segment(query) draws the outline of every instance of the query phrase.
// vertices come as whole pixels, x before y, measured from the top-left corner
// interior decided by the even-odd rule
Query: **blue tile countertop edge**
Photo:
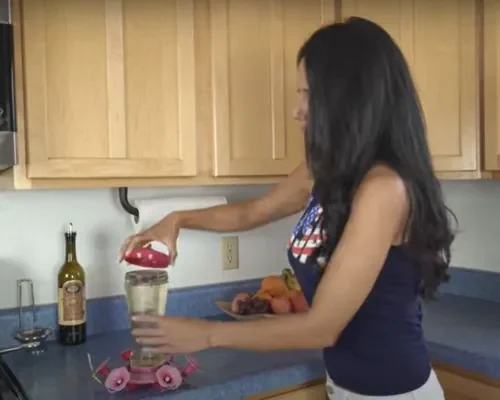
[[[461,267],[450,267],[449,272],[450,278],[449,282],[444,283],[440,286],[439,293],[451,294],[500,303],[500,273],[488,271],[484,271]]]
[[[168,298],[167,313],[171,315],[175,315],[192,317],[217,315],[221,312],[212,301],[219,299],[231,299],[237,292],[254,292],[260,283],[260,279],[247,280],[174,289],[170,289]],[[454,267],[449,269],[451,277],[450,281],[440,286],[440,293],[445,295],[449,294],[468,297],[481,300],[500,302],[500,274],[497,273]],[[89,299],[87,303],[87,334],[92,335],[112,331],[128,329],[129,324],[124,296],[120,295],[93,299]],[[16,343],[12,337],[19,326],[17,309],[0,309],[0,346],[12,345]],[[55,304],[36,306],[38,325],[49,328],[55,331],[57,327],[57,310]],[[31,315],[27,312],[23,317],[24,324],[28,327],[32,325]]]
[[[215,300],[231,300],[238,292],[255,292],[260,284],[260,278],[240,281],[174,289],[169,290],[167,305],[167,314],[187,317],[210,316],[221,314],[221,312],[214,303]],[[113,331],[128,329],[130,326],[128,317],[126,301],[123,295],[92,299],[87,300],[87,336]],[[18,309],[5,309],[0,311],[0,346],[12,345],[16,344],[13,336],[19,328]],[[36,311],[38,326],[48,328],[55,332],[57,328],[57,311],[56,304],[36,306]],[[27,307],[23,311],[23,324],[28,328],[32,326],[33,320]],[[54,334],[50,339],[54,340]]]

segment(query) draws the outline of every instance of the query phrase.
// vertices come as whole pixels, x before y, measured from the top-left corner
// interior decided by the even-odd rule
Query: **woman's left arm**
[[[401,230],[409,210],[405,187],[401,179],[393,174],[386,174],[369,177],[360,185],[353,202],[352,210],[338,245],[331,257],[316,292],[310,312],[302,314],[296,314],[268,320],[214,325],[211,331],[211,344],[215,346],[264,350],[274,349],[322,348],[334,344],[341,333],[368,296],[380,272],[392,244]]]
[[[381,270],[391,246],[401,233],[409,212],[409,203],[405,187],[401,178],[393,172],[368,175],[358,189],[351,208],[351,212],[340,240],[326,268],[309,311],[305,313],[288,315],[266,320],[237,322],[192,321],[196,326],[186,327],[190,320],[180,318],[166,318],[163,328],[165,335],[161,338],[158,330],[156,337],[142,337],[141,332],[133,332],[143,343],[159,345],[163,351],[173,352],[194,351],[209,347],[223,347],[262,350],[321,348],[335,344],[338,337],[368,296]],[[191,349],[188,340],[196,341],[200,342]],[[144,336],[155,336],[151,330]],[[179,343],[184,339],[184,344]]]

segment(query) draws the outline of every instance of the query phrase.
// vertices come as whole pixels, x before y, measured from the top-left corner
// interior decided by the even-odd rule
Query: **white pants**
[[[443,390],[433,370],[431,373],[426,383],[419,388],[413,391],[399,395],[383,396],[368,396],[356,394],[343,389],[335,385],[327,374],[326,388],[329,400],[381,400],[385,399],[390,400],[445,400]]]

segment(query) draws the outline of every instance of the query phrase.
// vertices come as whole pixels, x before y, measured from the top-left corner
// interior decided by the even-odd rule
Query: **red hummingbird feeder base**
[[[101,384],[111,393],[134,390],[146,387],[154,387],[161,391],[168,391],[175,390],[182,386],[186,381],[189,375],[200,368],[193,357],[185,356],[188,365],[182,367],[174,362],[173,356],[165,357],[154,364],[146,366],[135,359],[132,350],[129,349],[121,353],[120,358],[127,363],[123,366],[111,370],[108,365],[109,358],[94,369],[91,362],[90,355],[88,355],[90,367],[92,371],[92,377]]]

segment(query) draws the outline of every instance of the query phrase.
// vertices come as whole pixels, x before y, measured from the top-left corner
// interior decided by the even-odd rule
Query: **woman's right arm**
[[[306,205],[310,192],[311,186],[306,165],[301,163],[289,176],[263,196],[255,199],[233,204],[215,206],[203,209],[173,212],[170,217],[175,219],[179,228],[183,228],[221,232],[247,231],[288,216],[301,211]]]
[[[180,228],[184,228],[220,232],[227,232],[246,231],[285,217],[298,212],[304,208],[308,199],[311,186],[306,165],[302,164],[298,167],[283,181],[262,197],[244,202],[215,206],[202,209],[181,211],[176,211],[169,214],[149,228],[126,239],[120,250],[120,261],[133,249],[141,247],[153,241],[161,241],[167,245],[173,262],[177,256],[176,243]]]

